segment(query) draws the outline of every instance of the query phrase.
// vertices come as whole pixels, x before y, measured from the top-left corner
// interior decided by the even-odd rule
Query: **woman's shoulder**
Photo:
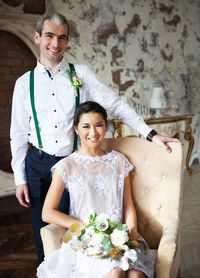
[[[114,150],[113,149],[111,153],[116,157],[119,159],[126,159],[126,156],[122,153],[118,151]]]
[[[73,160],[73,154],[69,154],[71,155],[65,157],[61,159],[55,164],[53,168],[61,168],[59,167],[65,168],[69,166]]]
[[[118,167],[121,168],[125,168],[129,169],[130,172],[134,167],[134,166],[131,162],[127,156],[122,153],[118,151],[113,151],[114,154],[118,163]]]
[[[63,158],[56,163],[51,169],[52,173],[53,173],[55,169],[59,174],[60,174],[66,184],[67,180],[67,178],[72,172],[75,167],[74,166],[73,161],[73,157],[74,156],[70,155],[68,156],[64,158]]]

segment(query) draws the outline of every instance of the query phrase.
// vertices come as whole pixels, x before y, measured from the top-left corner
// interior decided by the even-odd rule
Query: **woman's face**
[[[101,114],[94,112],[88,112],[90,113],[85,113],[80,116],[80,119],[78,125],[75,129],[79,136],[81,141],[81,147],[93,148],[97,148],[100,144],[104,137],[106,132],[106,124]]]

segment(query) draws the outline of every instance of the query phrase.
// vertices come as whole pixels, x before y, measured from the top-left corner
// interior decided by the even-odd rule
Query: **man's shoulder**
[[[75,63],[74,66],[76,71],[77,69],[77,71],[80,70],[78,71],[83,70],[87,70],[88,66],[85,64],[79,64]]]
[[[85,79],[88,75],[92,75],[93,71],[88,65],[84,64],[74,64],[75,69],[78,76],[79,77],[83,79]]]
[[[21,75],[16,81],[16,83],[27,84],[29,84],[30,75],[30,71],[25,72],[23,75]]]

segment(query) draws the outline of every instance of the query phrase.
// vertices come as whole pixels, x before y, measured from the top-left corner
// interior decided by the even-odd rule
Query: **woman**
[[[85,221],[90,213],[107,214],[111,220],[127,224],[129,236],[138,236],[140,255],[133,267],[124,272],[120,267],[117,260],[103,259],[96,256],[89,257],[81,252],[76,252],[72,250],[69,243],[63,243],[61,248],[46,257],[44,262],[39,266],[37,274],[39,278],[70,278],[74,277],[79,278],[131,278],[148,277],[153,278],[154,274],[154,267],[156,252],[148,248],[147,244],[137,232],[137,220],[135,208],[132,201],[129,173],[133,167],[124,155],[116,151],[107,153],[101,148],[100,144],[104,138],[107,126],[107,114],[103,107],[94,102],[89,101],[80,105],[75,114],[74,123],[74,128],[80,139],[80,147],[78,151],[63,159],[56,164],[53,168],[53,179],[44,204],[42,216],[45,222],[52,223],[68,228],[73,224],[79,224],[83,229],[85,226]],[[65,188],[69,191],[70,197],[70,209],[69,216],[57,210],[62,193]]]

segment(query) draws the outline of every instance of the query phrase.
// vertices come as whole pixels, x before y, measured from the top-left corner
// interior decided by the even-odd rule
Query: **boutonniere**
[[[74,72],[74,74],[70,72],[72,71],[68,70],[67,72],[71,83],[72,85],[75,89],[75,95],[78,96],[78,91],[82,86],[83,85],[82,81],[78,79],[78,77]]]

